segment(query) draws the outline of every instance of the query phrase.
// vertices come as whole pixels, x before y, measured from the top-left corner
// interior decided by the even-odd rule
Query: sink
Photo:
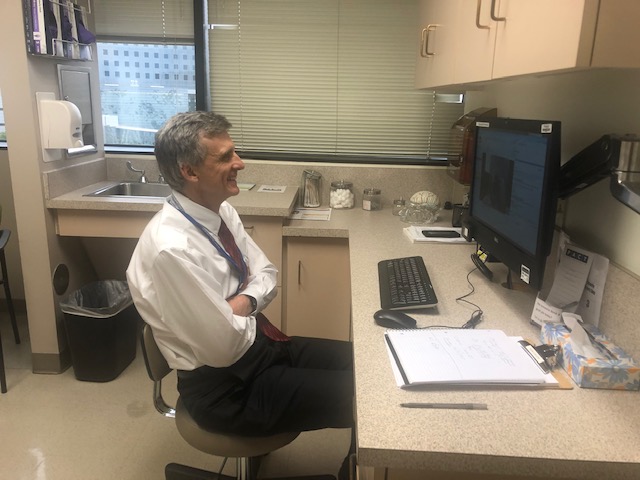
[[[171,193],[171,189],[168,184],[153,183],[125,182],[121,182],[116,184],[103,187],[91,193],[85,195],[83,196],[106,197],[152,197],[163,198],[169,196]]]

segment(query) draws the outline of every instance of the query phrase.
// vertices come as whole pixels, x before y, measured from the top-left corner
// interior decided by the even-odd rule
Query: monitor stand
[[[471,254],[471,258],[473,262],[480,272],[487,278],[492,282],[493,276],[493,272],[486,266],[485,262],[481,259],[477,253]]]
[[[508,269],[507,277],[505,281],[502,285],[503,287],[511,290],[524,291],[528,290],[530,286],[518,278],[513,278],[511,269]]]

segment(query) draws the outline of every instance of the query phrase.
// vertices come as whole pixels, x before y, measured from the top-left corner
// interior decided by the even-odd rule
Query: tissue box
[[[609,341],[596,327],[589,324],[583,325],[596,339],[606,345],[615,358],[611,360],[605,359],[588,358],[574,353],[571,344],[568,340],[570,335],[569,331],[563,323],[547,323],[542,326],[541,339],[543,343],[562,346],[558,362],[579,386],[585,388],[613,389],[618,390],[640,390],[640,366],[621,348]]]

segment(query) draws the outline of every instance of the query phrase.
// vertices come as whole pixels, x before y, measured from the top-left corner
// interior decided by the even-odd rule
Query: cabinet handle
[[[435,30],[435,28],[441,26],[438,24],[430,24],[422,30],[421,37],[421,46],[420,53],[421,57],[426,58],[436,55],[434,52],[429,52],[429,46],[428,48],[429,39],[429,35],[431,31]]]
[[[298,285],[301,285],[301,271],[302,263],[300,259],[298,262]]]
[[[246,233],[251,237],[253,237],[255,229],[255,227],[253,226],[245,226],[244,228]]]
[[[492,0],[491,3],[491,18],[495,21],[505,21],[508,19],[505,17],[497,17],[495,12],[495,8],[496,0]]]
[[[477,0],[476,22],[476,27],[479,29],[490,29],[490,26],[486,25],[482,25],[480,22],[480,18],[481,10],[482,0]]]

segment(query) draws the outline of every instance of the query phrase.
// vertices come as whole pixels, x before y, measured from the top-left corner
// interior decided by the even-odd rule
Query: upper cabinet
[[[640,19],[640,3],[623,0],[482,0],[422,0],[418,36],[420,44],[417,63],[416,86],[422,88],[469,83],[528,74],[591,67],[640,67],[640,30],[636,27]]]

